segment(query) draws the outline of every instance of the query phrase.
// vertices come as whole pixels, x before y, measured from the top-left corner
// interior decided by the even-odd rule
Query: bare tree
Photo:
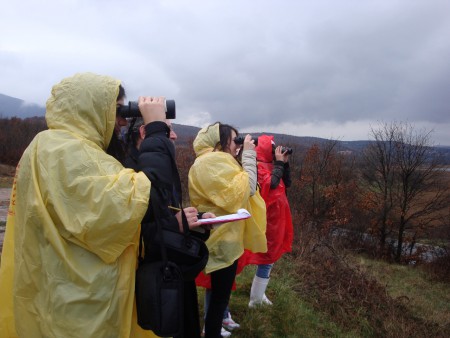
[[[326,208],[325,203],[324,194],[323,192],[329,179],[331,167],[331,159],[335,156],[337,141],[330,140],[330,141],[320,147],[319,145],[315,144],[310,148],[306,154],[301,170],[301,179],[303,183],[304,191],[308,197],[308,203],[305,203],[306,213],[309,217],[308,218],[316,223],[324,217]]]
[[[413,245],[418,234],[422,233],[435,224],[441,215],[443,210],[448,207],[449,190],[447,185],[439,184],[442,180],[442,172],[438,170],[438,159],[435,154],[430,139],[431,131],[416,131],[413,125],[405,122],[393,122],[391,123],[380,123],[379,129],[372,129],[373,143],[369,145],[365,151],[364,159],[366,166],[362,176],[367,186],[368,196],[372,197],[373,206],[372,213],[379,213],[373,218],[378,230],[380,249],[384,249],[387,236],[395,230],[397,242],[394,256],[398,262],[401,258],[406,233],[410,234]]]
[[[379,129],[371,128],[371,134],[375,141],[369,144],[363,152],[363,159],[364,169],[362,173],[366,188],[364,195],[368,206],[367,210],[371,216],[372,224],[371,223],[372,232],[378,237],[378,246],[380,255],[384,252],[386,241],[392,230],[389,219],[389,216],[393,208],[393,194],[395,178],[394,171],[395,164],[396,136],[398,127],[395,123],[381,125]]]
[[[398,261],[401,257],[406,230],[412,230],[412,239],[415,241],[417,234],[426,231],[427,227],[432,226],[434,222],[438,220],[441,211],[448,208],[449,200],[449,190],[447,185],[441,184],[443,180],[442,171],[438,170],[438,157],[434,154],[430,138],[431,132],[416,132],[411,124],[402,123],[397,134],[396,145],[396,159],[397,165],[396,176],[398,181],[396,193],[396,198],[399,215],[397,217],[397,247],[395,256]]]

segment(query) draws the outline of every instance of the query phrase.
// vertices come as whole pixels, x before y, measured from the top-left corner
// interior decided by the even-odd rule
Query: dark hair
[[[119,162],[123,163],[126,157],[126,146],[123,142],[118,139],[118,136],[114,131],[107,149],[106,152],[110,155],[117,159]],[[117,97],[117,101],[121,99],[126,97],[125,90],[124,88],[120,83],[119,88],[119,92]]]
[[[125,90],[123,86],[120,83],[119,87],[119,91],[117,99],[117,101],[125,98],[126,96]]]
[[[130,123],[126,137],[126,143],[131,145],[135,147],[137,146],[137,142],[140,137],[140,127],[144,124],[142,118],[132,118]]]
[[[238,132],[236,128],[232,126],[227,124],[223,124],[219,122],[220,146],[221,144],[222,151],[226,151],[229,147],[229,142],[231,141],[232,131],[236,132],[236,136],[238,136]]]

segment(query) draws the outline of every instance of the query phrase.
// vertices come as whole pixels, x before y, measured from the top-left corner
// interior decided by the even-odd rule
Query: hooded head
[[[68,131],[93,142],[103,149],[107,148],[113,134],[116,116],[116,103],[119,92],[120,81],[108,76],[104,76],[91,73],[80,73],[70,77],[66,78],[52,88],[51,95],[46,104],[46,120],[49,129]]]
[[[200,130],[197,135],[193,143],[194,150],[197,157],[203,154],[217,150],[223,151],[229,153],[235,158],[237,150],[235,143],[231,144],[234,137],[238,135],[237,129],[230,125],[217,122],[215,124],[211,125]]]
[[[268,163],[274,162],[273,161],[273,146],[275,145],[274,140],[273,142],[274,138],[272,135],[263,135],[258,137],[258,145],[255,150],[256,150],[257,156],[257,161]]]
[[[203,154],[208,152],[212,152],[218,143],[220,143],[220,133],[219,129],[220,123],[218,122],[213,125],[204,128],[199,131],[193,143],[193,147],[197,157]]]

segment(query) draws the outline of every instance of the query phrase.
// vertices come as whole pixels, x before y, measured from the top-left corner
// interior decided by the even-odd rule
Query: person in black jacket
[[[123,161],[124,166],[139,171],[143,171],[152,182],[152,188],[158,196],[158,210],[161,217],[159,219],[164,227],[182,230],[181,212],[167,207],[181,208],[182,197],[181,186],[175,161],[175,151],[174,142],[177,136],[171,127],[170,119],[163,122],[155,122],[150,125],[143,125],[142,121],[136,120],[130,131],[131,135],[131,144],[126,157]],[[194,280],[184,280],[184,309],[183,332],[173,338],[200,337],[201,332],[199,318],[197,290]],[[156,232],[152,208],[149,208],[147,213],[142,222],[142,233],[146,242],[151,242]],[[190,228],[199,227],[198,218],[216,217],[211,213],[199,214],[194,207],[183,208]],[[146,246],[145,251],[144,263],[147,256],[149,260],[154,260],[155,256],[159,256],[159,248],[155,246]],[[198,235],[197,231],[192,231],[191,235]]]
[[[181,185],[174,160],[168,160],[162,152],[163,149],[168,149],[170,153],[171,158],[175,159],[175,150],[173,140],[176,136],[167,123],[154,124],[145,126],[145,137],[140,146],[140,155],[138,161],[138,169],[144,171],[149,178],[166,189],[158,189],[159,192],[164,191],[160,197],[166,202],[159,204],[161,215],[166,215],[166,226],[174,228],[178,227],[182,227],[180,217],[182,212],[177,212],[172,209],[168,209],[166,206],[171,205],[181,209]],[[200,337],[200,327],[198,301],[196,285],[194,280],[185,280],[184,285],[184,318],[183,333],[174,338]],[[198,221],[197,208],[189,207],[184,209],[190,226],[196,226]],[[154,234],[154,230],[149,224],[145,224],[146,221],[153,222],[152,215],[145,216],[143,222],[143,234],[149,238]],[[154,256],[154,248],[149,248],[152,252],[146,252],[146,256],[150,257]],[[214,217],[214,214],[204,215],[207,217]]]

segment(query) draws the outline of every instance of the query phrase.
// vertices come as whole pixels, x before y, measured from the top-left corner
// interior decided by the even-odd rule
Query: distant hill
[[[305,147],[309,147],[314,144],[321,144],[326,142],[330,140],[314,137],[293,136],[291,135],[273,133],[267,132],[249,132],[254,138],[258,137],[264,134],[269,135],[273,135],[277,144],[284,145],[304,145]],[[192,139],[196,136],[198,132],[201,128],[190,126],[183,125],[172,123],[174,129],[178,136],[178,139],[182,142],[188,141]],[[246,132],[241,134],[247,134]]]
[[[45,116],[45,107],[32,103],[28,103],[22,100],[2,94],[0,94],[0,117],[6,118],[10,117],[14,117],[25,118],[37,116]]]
[[[264,132],[249,132],[255,139],[263,134],[268,135],[273,135],[276,143],[282,145],[293,147],[297,147],[305,149],[309,148],[313,145],[316,144],[320,145],[330,141],[329,139],[306,136],[296,136],[276,133]],[[200,129],[200,128],[173,123],[174,129],[178,136],[177,144],[178,143],[192,142]],[[372,141],[352,141],[350,142],[338,141],[338,146],[340,151],[350,151],[359,152]]]
[[[191,142],[193,138],[197,135],[198,131],[202,128],[197,127],[184,125],[173,123],[172,124],[173,128],[177,135],[180,142]]]
[[[319,146],[331,141],[328,139],[305,136],[296,136],[276,133],[264,132],[249,132],[255,138],[261,136],[262,134],[273,135],[277,144],[292,147],[296,151],[303,152],[310,148],[312,145],[317,144]],[[193,140],[201,128],[172,123],[174,129],[178,136],[177,145],[191,146]],[[359,155],[372,141],[368,140],[348,141],[341,141],[337,140],[337,149],[338,151],[350,154]],[[450,164],[450,146],[441,146],[439,147],[434,147],[436,153],[438,153],[441,157],[440,163],[446,165]]]
[[[0,94],[0,118],[5,118],[18,117],[23,119],[33,117],[44,117],[45,113],[45,107],[34,104],[29,104],[22,100],[2,94]],[[273,135],[277,144],[292,147],[299,151],[304,151],[309,148],[314,144],[320,145],[330,141],[330,140],[322,138],[305,136],[296,136],[276,133],[264,132],[250,132],[255,138],[263,134]],[[190,126],[173,123],[174,128],[178,136],[177,145],[191,146],[193,140],[200,129],[199,127]],[[338,150],[340,151],[358,154],[372,141],[368,140],[361,140],[359,141],[338,141]],[[443,164],[450,164],[450,146],[435,147],[435,151],[441,155]]]

